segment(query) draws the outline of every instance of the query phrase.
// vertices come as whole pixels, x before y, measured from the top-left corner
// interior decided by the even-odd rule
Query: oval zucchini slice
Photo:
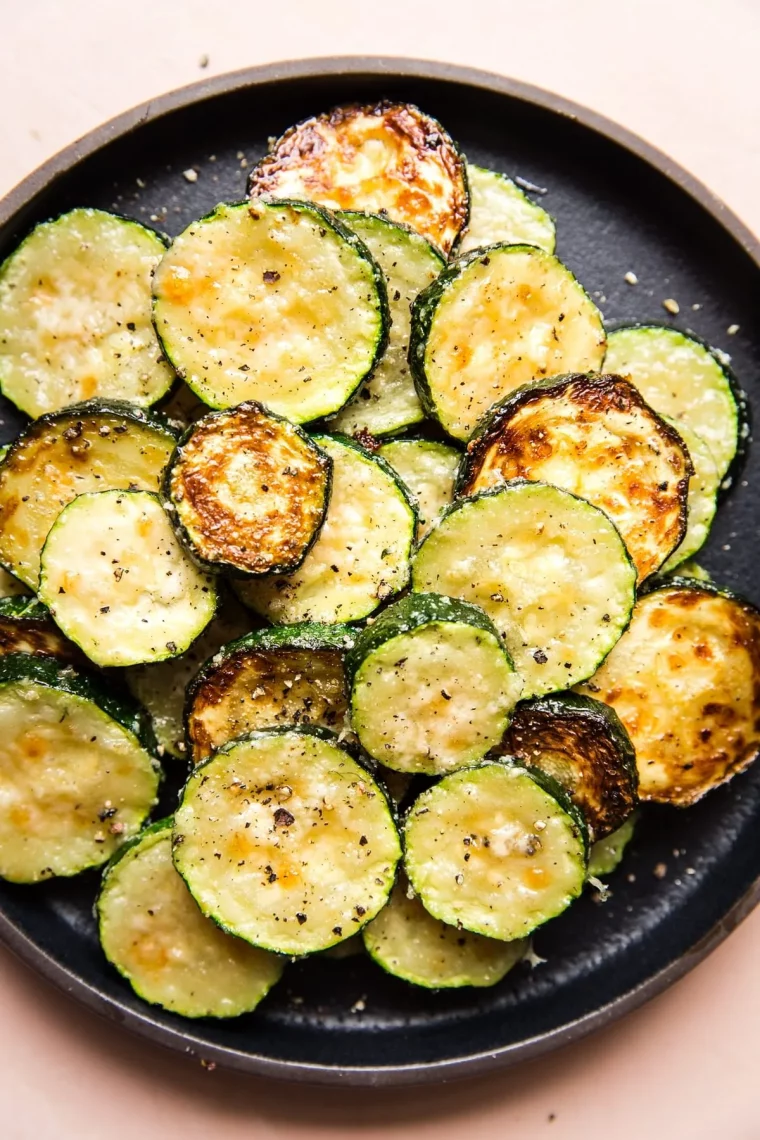
[[[385,461],[346,437],[319,435],[314,439],[333,461],[332,491],[325,521],[316,542],[298,571],[288,577],[274,576],[266,581],[242,583],[236,588],[241,599],[270,621],[280,623],[356,621],[369,615],[381,604],[407,585],[410,571],[409,562],[416,529],[416,511],[405,487]]]
[[[452,436],[465,441],[485,412],[496,402],[524,383],[563,373],[599,371],[604,356],[605,336],[601,314],[567,267],[551,255],[532,246],[499,244],[471,252],[449,265],[433,283],[419,295],[413,306],[409,361],[423,407]]]
[[[683,421],[672,421],[687,447],[694,469],[689,481],[687,501],[687,523],[686,532],[680,544],[661,567],[662,573],[669,573],[680,567],[703,547],[708,537],[717,506],[717,498],[720,488],[720,478],[717,466],[708,445]]]
[[[41,558],[40,595],[60,628],[95,663],[102,666],[130,665],[176,657],[183,653],[214,616],[216,604],[216,583],[191,562],[177,541],[170,522],[157,496],[148,492],[106,491],[79,496],[62,511],[46,539]]]
[[[663,581],[637,601],[629,628],[597,673],[581,690],[612,706],[627,729],[636,751],[640,798],[687,807],[746,767],[754,760],[760,747],[760,614],[751,604],[706,583],[677,578]]]
[[[148,413],[122,402],[93,401],[44,417],[29,426],[12,445],[0,469],[0,559],[11,572],[35,591],[39,581],[39,555],[52,525],[65,506],[80,494],[119,488],[158,491],[166,465],[176,445],[176,435],[166,419],[153,412]]]
[[[518,480],[489,492],[455,502],[422,544],[413,560],[412,587],[415,592],[435,592],[481,605],[504,638],[508,651],[524,683],[523,698],[561,690],[591,675],[626,628],[633,608],[636,571],[613,523],[597,508],[556,487]]]
[[[431,916],[416,896],[410,896],[406,882],[402,879],[394,888],[388,903],[373,921],[364,928],[362,935],[368,954],[387,972],[417,986],[432,989],[468,987],[489,987],[495,985],[524,957],[529,943],[524,939],[507,942],[468,932],[441,922]]]
[[[469,496],[518,477],[557,485],[596,505],[613,520],[637,568],[640,582],[658,569],[686,535],[687,497],[693,466],[681,437],[647,405],[633,385],[619,377],[572,375],[528,385],[510,395],[487,414],[468,444],[458,480],[457,492]]]
[[[369,626],[360,633],[345,662],[351,689],[351,720],[362,745],[369,754],[388,768],[403,772],[439,775],[479,760],[502,738],[523,685],[493,624],[480,607],[435,594],[414,593],[391,605]]]
[[[334,209],[387,214],[393,221],[407,223],[447,254],[468,216],[468,193],[464,161],[458,149],[440,123],[411,104],[384,101],[372,106],[346,105],[291,126],[252,172],[249,189],[254,200],[261,195],[311,200]]]
[[[101,945],[106,956],[142,999],[186,1017],[230,1018],[253,1010],[283,974],[285,960],[224,933],[215,923],[202,915],[172,863],[172,819],[165,819],[153,825],[120,850],[105,872],[96,907]]]
[[[589,854],[588,878],[598,878],[611,874],[621,863],[626,849],[633,836],[638,819],[640,814],[635,810],[621,826],[603,839],[598,840],[592,844]]]
[[[470,213],[468,225],[460,234],[456,244],[457,255],[498,243],[523,244],[536,246],[551,254],[555,253],[555,222],[543,208],[531,200],[516,183],[502,173],[468,164],[467,171],[470,193]]]
[[[164,485],[166,507],[185,546],[199,565],[240,575],[252,576],[292,572],[302,563],[322,526],[330,494],[332,460],[301,429],[250,401],[234,409],[207,415],[188,430],[168,467]]]
[[[557,786],[541,774],[508,763],[490,762],[449,775],[417,798],[404,824],[405,870],[426,911],[446,924],[509,942],[522,937],[566,909],[582,891],[586,877],[586,833],[582,817]]]
[[[154,274],[154,318],[165,352],[189,387],[210,407],[226,408],[254,399],[296,423],[307,422],[340,410],[372,369],[385,348],[389,322],[384,277],[365,246],[333,216],[310,203],[261,201],[254,204],[223,204],[179,234]]]
[[[159,235],[138,222],[95,209],[75,209],[57,218],[38,225],[0,267],[0,386],[4,395],[33,418],[94,397],[122,399],[144,407],[153,404],[169,391],[175,374],[163,357],[151,321],[151,275],[166,249]]]
[[[74,663],[85,663],[77,647],[67,640],[56,627],[51,618],[49,610],[35,598],[12,596],[0,599],[0,655],[19,653],[54,657]]]
[[[397,473],[418,505],[417,539],[421,540],[435,524],[443,511],[453,500],[454,484],[461,457],[460,451],[446,444],[423,439],[406,439],[392,441],[381,446],[377,452]]]
[[[203,913],[213,918],[222,928],[257,946],[284,954],[302,955],[326,948],[349,937],[376,915],[390,895],[400,854],[399,838],[387,800],[370,775],[336,745],[334,736],[319,728],[289,727],[255,732],[223,747],[191,774],[175,817],[174,861]]]
[[[0,733],[4,746],[0,752],[0,877],[13,882],[30,883],[56,876],[70,876],[104,863],[125,840],[137,832],[156,801],[160,770],[152,753],[153,738],[146,715],[128,700],[110,693],[95,680],[50,658],[14,654],[0,657]]]

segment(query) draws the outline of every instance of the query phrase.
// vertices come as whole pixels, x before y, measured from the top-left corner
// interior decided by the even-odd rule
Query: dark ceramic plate
[[[540,200],[557,220],[558,252],[598,301],[608,320],[662,320],[662,299],[673,297],[681,304],[675,323],[730,351],[737,374],[753,400],[760,394],[760,339],[754,339],[760,276],[760,248],[725,207],[666,158],[601,118],[547,94],[491,75],[428,63],[370,58],[307,61],[255,69],[201,83],[138,108],[92,133],[43,166],[0,203],[0,259],[33,224],[77,204],[120,210],[174,234],[220,201],[244,196],[246,177],[238,152],[251,162],[264,154],[268,138],[300,118],[344,101],[392,97],[416,102],[444,122],[472,160],[517,175],[546,190]],[[403,1084],[478,1073],[550,1050],[612,1020],[659,992],[703,957],[748,913],[760,894],[760,764],[690,810],[648,810],[605,904],[588,895],[537,935],[534,948],[546,963],[516,970],[494,989],[434,994],[408,987],[361,958],[338,961],[314,959],[290,966],[283,981],[256,1013],[227,1023],[185,1021],[141,1002],[107,964],[99,949],[91,911],[97,880],[90,876],[31,887],[0,886],[0,937],[28,963],[98,1012],[162,1044],[242,1070],[283,1078],[335,1084]],[[745,471],[718,516],[703,562],[720,582],[760,601],[760,454],[751,452]],[[8,405],[0,409],[1,438],[11,438],[21,423]],[[198,182],[188,182],[181,173],[197,164]],[[629,269],[639,277],[635,287],[623,281]],[[652,874],[658,863],[668,867],[663,879]]]

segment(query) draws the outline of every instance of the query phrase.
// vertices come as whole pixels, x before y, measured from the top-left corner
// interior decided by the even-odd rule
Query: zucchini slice
[[[469,442],[456,487],[460,494],[471,495],[518,477],[560,486],[599,507],[615,523],[637,568],[640,582],[658,569],[686,535],[687,497],[693,465],[680,435],[646,404],[634,386],[620,377],[571,375],[527,385],[507,397],[486,415]]]
[[[346,437],[319,435],[314,440],[333,460],[333,476],[331,497],[322,531],[298,571],[288,577],[274,576],[267,580],[240,583],[236,590],[242,600],[273,623],[328,622],[356,621],[369,615],[381,604],[408,584],[410,571],[409,561],[416,529],[416,510],[406,489],[386,462]]]
[[[394,603],[359,634],[345,661],[351,689],[351,720],[363,748],[386,767],[403,772],[439,775],[482,759],[501,740],[523,685],[493,624],[480,607],[435,594],[414,593]]]
[[[467,171],[470,193],[470,213],[468,225],[460,234],[456,244],[457,255],[498,243],[516,243],[536,246],[550,254],[554,253],[556,236],[554,220],[543,208],[531,200],[516,183],[502,173],[468,164]]]
[[[423,439],[405,439],[392,441],[381,446],[377,452],[398,474],[417,504],[419,513],[417,531],[417,537],[420,541],[435,524],[443,511],[453,500],[454,484],[461,457],[460,452],[446,444]]]
[[[174,381],[174,371],[163,358],[151,321],[151,275],[166,249],[159,235],[138,222],[95,209],[75,209],[57,218],[38,225],[0,267],[0,386],[4,395],[29,416],[36,417],[94,397],[121,399],[149,407],[166,394]]]
[[[494,986],[524,957],[529,943],[524,939],[506,942],[465,931],[439,921],[430,915],[416,896],[410,896],[406,882],[402,878],[394,888],[388,903],[373,921],[364,928],[362,935],[368,954],[387,972],[417,986],[431,989]]]
[[[6,598],[20,596],[29,597],[32,593],[28,586],[19,579],[6,570],[0,567],[0,597]],[[10,448],[10,444],[0,448],[0,465],[4,461]]]
[[[18,596],[0,598],[0,656],[17,653],[55,657],[74,663],[81,661],[81,655],[76,647],[63,636],[53,623],[48,609],[35,598]]]
[[[202,915],[172,863],[172,819],[165,819],[144,830],[137,838],[124,845],[106,869],[96,906],[101,945],[106,956],[142,999],[186,1017],[231,1018],[253,1010],[282,975],[286,960],[225,934],[215,923]]]
[[[27,428],[12,445],[0,468],[0,559],[9,571],[34,590],[38,587],[40,553],[52,525],[65,506],[81,493],[122,488],[159,491],[163,472],[176,444],[176,437],[168,421],[155,413],[148,413],[123,402],[93,401],[41,418]]]
[[[167,470],[164,485],[165,505],[175,523],[178,535],[197,563],[208,568],[249,576],[292,572],[303,562],[323,523],[330,494],[332,460],[299,428],[251,401],[229,411],[212,413],[197,422],[184,437]]]
[[[611,874],[621,863],[626,849],[633,836],[639,816],[637,811],[632,813],[622,825],[603,839],[598,840],[592,844],[589,854],[588,878],[598,878]]]
[[[717,466],[708,445],[683,421],[672,421],[687,447],[694,469],[689,481],[687,501],[687,523],[686,532],[680,544],[661,567],[662,573],[669,573],[680,567],[703,547],[708,537],[717,506],[717,498],[720,488],[720,478]]]
[[[379,912],[391,891],[400,854],[399,838],[387,800],[370,775],[336,745],[334,736],[322,729],[290,726],[255,732],[223,747],[191,774],[175,817],[174,861],[203,913],[213,918],[224,929],[260,947],[284,954],[301,955],[321,950],[349,937]]]
[[[446,924],[509,942],[522,937],[561,912],[582,892],[586,877],[587,836],[581,815],[555,784],[542,774],[509,763],[489,762],[448,775],[418,797],[406,818],[404,828],[405,868],[412,886],[428,913]]]
[[[365,244],[385,275],[391,323],[387,348],[371,375],[348,405],[331,420],[335,430],[351,434],[364,430],[378,436],[387,435],[424,420],[424,416],[409,368],[407,356],[411,321],[411,305],[418,293],[436,278],[446,263],[441,255],[427,240],[407,227],[376,215],[346,212],[339,217]]]
[[[652,325],[638,325],[617,329],[609,334],[604,369],[628,377],[654,409],[679,423],[683,422],[708,445],[724,486],[728,475],[737,469],[745,451],[749,436],[746,398],[727,368],[707,346],[695,338],[674,328]]]
[[[465,164],[459,150],[440,123],[411,104],[384,101],[369,106],[347,105],[308,119],[290,128],[273,146],[271,151],[252,172],[249,189],[254,199],[265,193],[276,197],[312,200],[334,209],[386,213],[392,220],[408,224],[447,254],[468,215],[468,193]]]
[[[290,724],[317,725],[343,733],[348,706],[348,698],[343,663],[345,653],[354,643],[355,631],[349,626],[305,623],[254,632],[224,646],[201,669],[188,686],[186,706],[187,741],[196,764],[224,744],[253,730]]]
[[[755,758],[760,747],[760,614],[750,603],[705,583],[676,578],[663,580],[636,602],[630,626],[598,672],[581,690],[612,706],[627,729],[636,751],[640,798],[687,807],[746,768]]]
[[[14,654],[0,657],[0,793],[0,877],[13,882],[31,883],[55,876],[70,876],[106,862],[120,844],[137,832],[156,801],[160,770],[152,754],[153,737],[145,713],[119,694],[117,698],[95,680],[51,658]]]
[[[307,422],[340,410],[372,369],[385,348],[389,322],[384,277],[365,246],[333,216],[308,202],[258,202],[254,204],[222,204],[179,234],[154,274],[154,320],[166,354],[189,387],[210,407],[227,408],[254,399],[296,423]]]
[[[519,480],[453,504],[418,549],[413,562],[412,587],[415,592],[434,592],[480,604],[505,639],[508,651],[524,683],[523,698],[565,689],[592,674],[626,628],[633,608],[636,571],[613,523],[599,509],[556,487]]]
[[[602,839],[620,827],[638,803],[636,758],[631,740],[614,710],[598,701],[572,692],[519,704],[501,745],[501,751],[551,776],[565,791],[584,815],[592,841]]]
[[[157,495],[149,492],[113,491],[80,495],[63,510],[50,531],[42,551],[39,595],[64,633],[95,663],[102,666],[132,665],[181,655],[215,615],[216,591],[214,580],[196,568],[179,545]]]
[[[605,336],[601,314],[567,267],[551,255],[532,246],[499,244],[470,252],[448,266],[434,282],[419,295],[413,306],[409,361],[424,410],[452,436],[465,441],[485,412],[496,402],[524,383],[563,373],[599,371],[604,356]]]

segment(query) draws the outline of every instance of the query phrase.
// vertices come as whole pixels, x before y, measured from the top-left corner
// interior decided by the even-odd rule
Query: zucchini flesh
[[[424,541],[413,560],[412,587],[415,592],[435,592],[481,605],[503,636],[511,658],[524,683],[523,698],[561,690],[591,675],[624,631],[633,608],[636,572],[616,528],[601,511],[567,492],[544,484],[518,481],[454,504]]]
[[[178,534],[197,562],[212,569],[253,576],[290,572],[300,565],[314,541],[323,522],[330,493],[332,461],[301,429],[250,401],[230,411],[211,413],[191,427],[175,454],[166,473],[165,492]]]
[[[668,573],[681,566],[702,548],[707,539],[717,507],[717,498],[720,487],[720,478],[717,466],[708,446],[683,420],[675,425],[687,448],[695,470],[689,481],[687,501],[687,523],[686,532],[680,544],[662,566],[662,573]]]
[[[386,767],[403,772],[438,775],[477,761],[500,742],[523,685],[493,625],[480,608],[439,595],[417,593],[394,603],[359,635],[347,658],[347,669],[351,682],[351,722],[365,750]]]
[[[456,146],[439,122],[410,104],[383,101],[373,106],[346,105],[292,126],[251,173],[250,191],[255,200],[260,195],[311,200],[334,209],[386,213],[392,220],[408,224],[447,254],[468,215],[468,193],[465,164]]]
[[[37,420],[15,441],[0,468],[0,559],[20,580],[36,591],[39,578],[39,557],[49,530],[64,507],[80,494],[118,488],[158,491],[165,467],[177,442],[167,420],[120,402],[93,401]]]
[[[216,589],[213,579],[196,568],[183,551],[157,496],[148,492],[106,491],[79,496],[63,510],[49,533],[41,556],[40,599],[48,606],[58,626],[95,663],[102,666],[131,665],[179,656],[205,628],[216,611]]]
[[[362,935],[367,952],[387,972],[415,985],[427,988],[490,987],[499,982],[523,958],[528,946],[527,939],[506,942],[465,931],[441,922],[431,916],[415,896],[409,897],[407,885],[402,879],[394,888],[388,903],[373,921],[364,928]]]
[[[391,323],[388,345],[372,374],[349,404],[332,419],[332,427],[349,435],[364,430],[378,436],[388,435],[425,419],[407,361],[411,316],[411,305],[418,293],[437,277],[445,263],[440,254],[420,235],[385,218],[357,213],[346,213],[340,216],[345,223],[365,244],[385,275]]]
[[[687,497],[693,466],[679,434],[646,405],[633,385],[619,377],[573,375],[526,386],[497,405],[484,419],[469,442],[458,485],[459,492],[468,496],[518,477],[560,486],[597,506],[613,520],[637,568],[640,582],[658,569],[686,535]]]
[[[49,610],[34,598],[13,596],[0,598],[0,655],[18,653],[56,657],[76,663],[81,656],[75,646],[64,637],[51,620]]]
[[[614,707],[636,747],[640,799],[688,806],[750,765],[760,746],[760,614],[748,603],[706,584],[679,578],[664,581],[637,601],[629,628],[595,676],[581,690]]]
[[[154,275],[154,318],[165,352],[189,387],[211,408],[229,408],[247,400],[258,400],[274,412],[300,424],[340,410],[371,370],[385,347],[388,323],[384,278],[364,245],[332,216],[307,202],[263,202],[220,206],[179,234]]]
[[[598,840],[592,844],[589,854],[588,878],[597,878],[611,874],[620,864],[624,856],[625,850],[633,836],[639,813],[634,811],[620,827],[604,838]]]
[[[269,620],[276,623],[356,621],[366,616],[408,584],[410,556],[416,528],[416,513],[406,490],[386,463],[346,437],[316,436],[316,442],[333,460],[332,492],[325,521],[316,542],[299,569],[291,576],[241,583],[237,589],[241,599]]]
[[[582,820],[560,791],[522,767],[492,761],[448,775],[417,799],[404,822],[405,870],[426,911],[444,923],[508,942],[521,938],[549,919],[561,913],[582,891],[586,876],[586,840]]]
[[[151,406],[169,390],[175,377],[172,369],[162,356],[151,321],[151,275],[166,249],[158,234],[135,221],[94,209],[77,209],[37,226],[0,268],[0,386],[4,395],[30,416],[36,417],[94,397],[124,399],[141,406]]]
[[[413,305],[409,360],[424,409],[452,436],[465,441],[484,413],[498,400],[525,383],[561,373],[599,371],[604,356],[605,336],[600,313],[567,267],[550,254],[531,246],[498,244],[466,255],[448,266],[434,283],[421,293]]]
[[[552,255],[555,247],[555,224],[550,215],[540,206],[532,201],[512,180],[502,173],[468,164],[467,170],[471,201],[468,226],[460,235],[456,248],[458,255],[496,243],[525,244],[537,246]]]
[[[28,597],[31,592],[28,587],[17,578],[6,570],[0,567],[0,598],[10,598],[19,596],[24,597]],[[5,458],[10,448],[9,445],[4,447],[0,448],[0,465]]]
[[[324,949],[352,935],[379,912],[391,891],[400,854],[399,838],[386,799],[370,775],[335,744],[335,738],[323,730],[292,727],[255,732],[222,748],[191,774],[175,818],[174,861],[203,913],[213,918],[224,929],[261,948],[298,956]]]
[[[201,914],[172,862],[172,820],[165,820],[145,830],[127,849],[120,852],[106,870],[97,903],[100,942],[106,956],[142,999],[186,1017],[230,1018],[253,1010],[283,974],[285,960],[229,936]]]
[[[381,446],[377,452],[397,473],[417,503],[418,509],[417,539],[423,538],[434,525],[444,510],[453,501],[454,483],[461,456],[456,449],[445,444],[421,439],[393,440]]]

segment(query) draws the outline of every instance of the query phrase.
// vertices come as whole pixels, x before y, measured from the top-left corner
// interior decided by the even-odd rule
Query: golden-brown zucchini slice
[[[36,599],[22,596],[0,597],[0,655],[19,653],[56,657],[74,663],[84,664],[84,658],[76,646],[65,638],[55,625],[47,608]]]

